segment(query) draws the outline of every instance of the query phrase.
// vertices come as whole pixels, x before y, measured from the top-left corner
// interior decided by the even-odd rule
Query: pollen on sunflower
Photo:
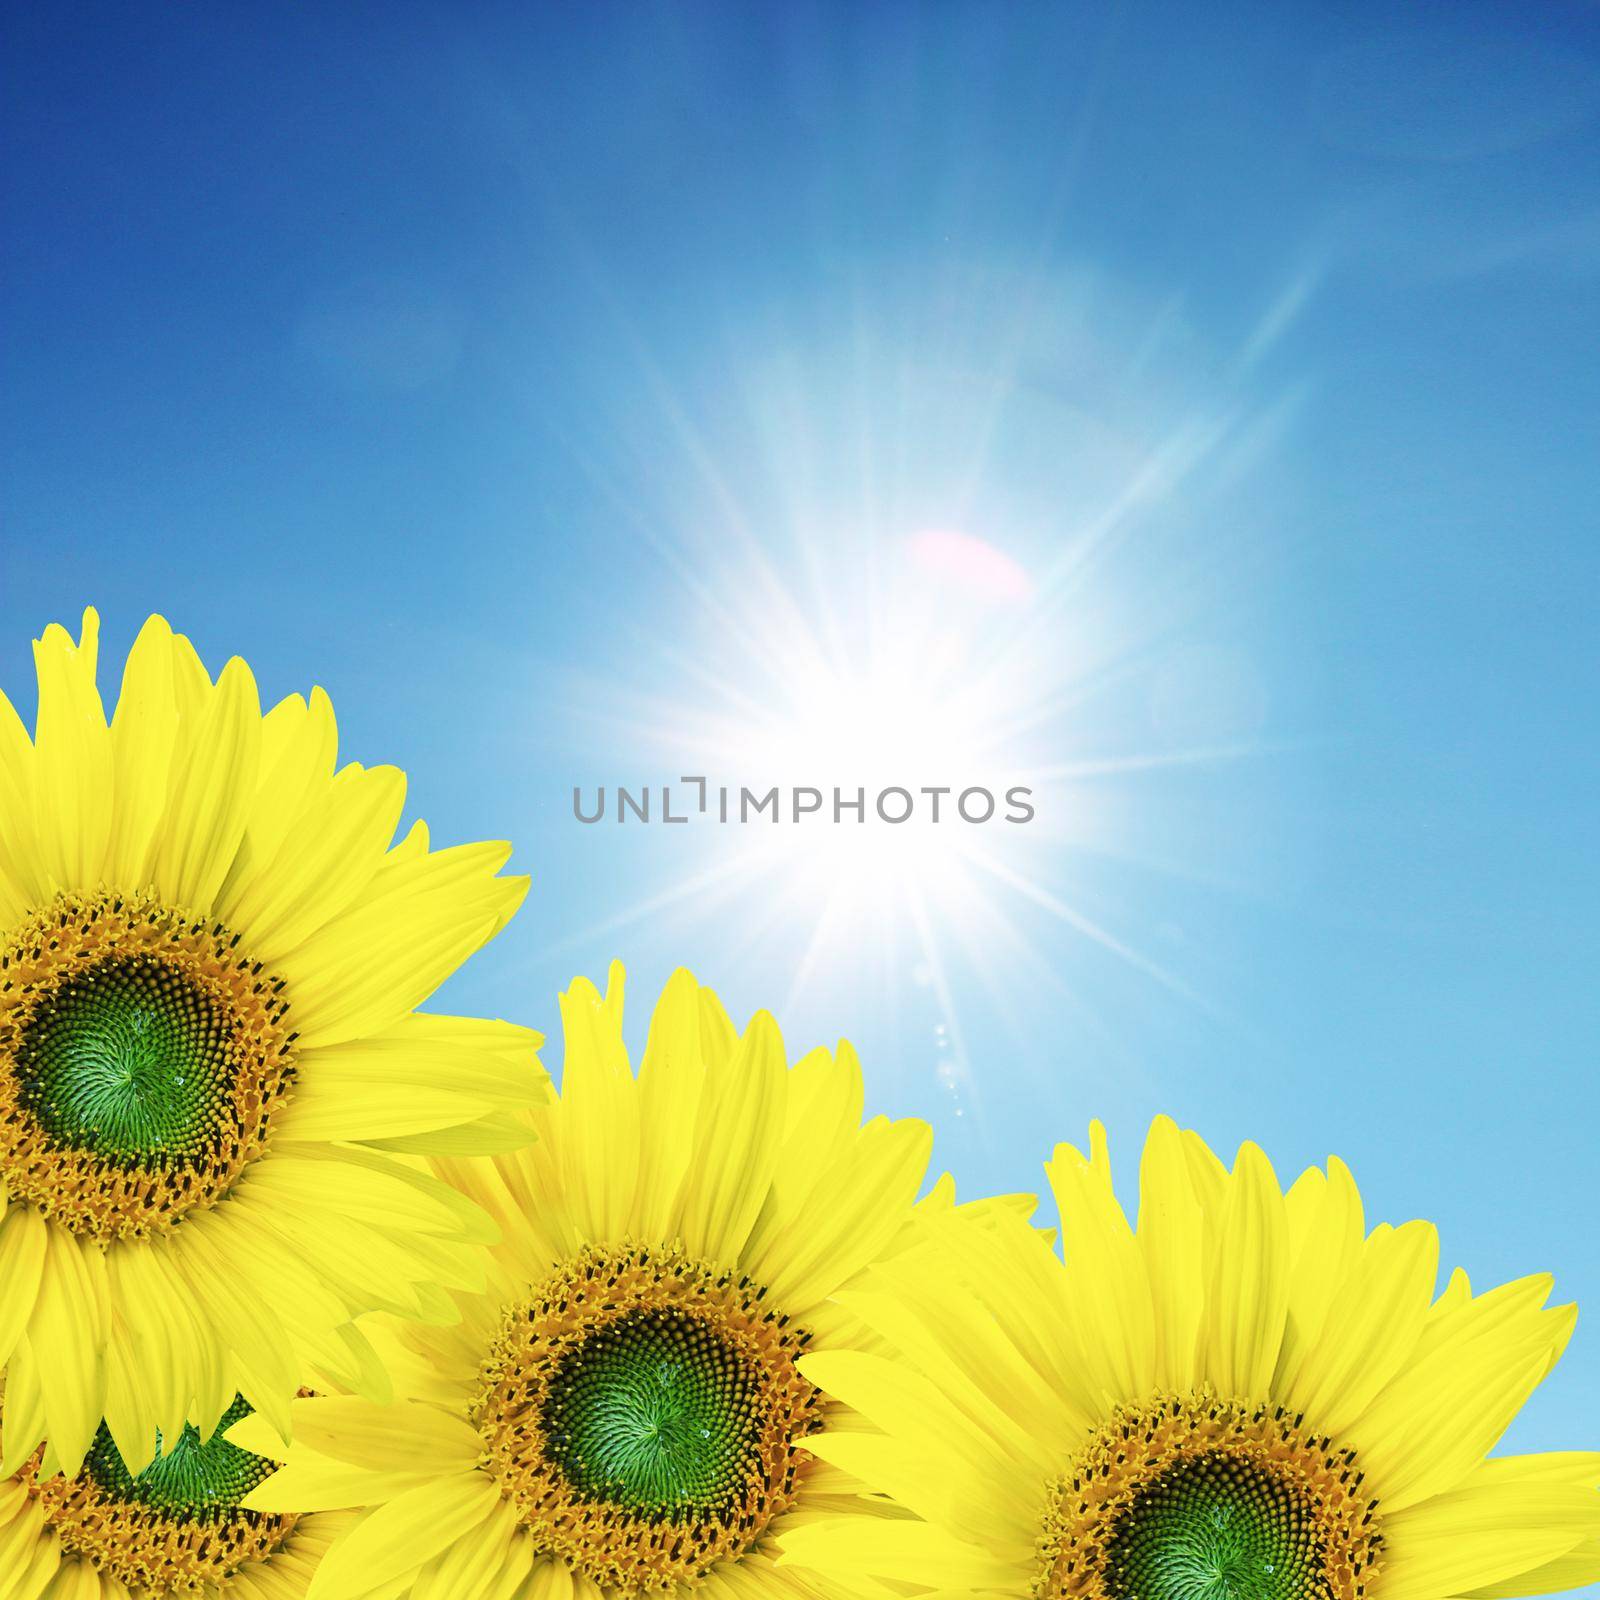
[[[567,1263],[527,1301],[508,1313],[483,1370],[474,1420],[485,1442],[487,1465],[541,1550],[561,1557],[595,1582],[627,1592],[666,1588],[701,1577],[715,1561],[743,1553],[793,1501],[808,1457],[799,1443],[821,1425],[821,1396],[796,1370],[806,1337],[763,1306],[760,1288],[668,1250],[588,1248]]]
[[[13,931],[0,949],[0,1171],[12,1195],[78,1231],[103,1239],[140,1235],[171,1226],[196,1207],[214,1204],[267,1143],[272,1115],[294,1086],[293,1040],[282,983],[244,952],[226,928],[170,910],[149,896],[64,895]]]
[[[1254,1600],[1361,1600],[1377,1568],[1381,1550],[1376,1511],[1353,1452],[1310,1434],[1279,1408],[1241,1405],[1200,1392],[1119,1411],[1095,1433],[1053,1491],[1040,1548],[1036,1600],[1199,1600],[1205,1596],[1239,1596]]]

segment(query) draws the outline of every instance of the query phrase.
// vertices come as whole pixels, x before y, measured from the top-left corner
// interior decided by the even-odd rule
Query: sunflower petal
[[[81,641],[75,643],[63,628],[53,623],[34,647],[39,683],[38,717],[35,742],[33,818],[38,848],[47,873],[57,889],[92,890],[101,882],[111,828],[114,767],[110,734],[95,679],[98,620],[92,608],[84,613]]]
[[[447,1476],[407,1492],[369,1513],[332,1547],[320,1565],[305,1600],[362,1600],[378,1587],[425,1565],[433,1558],[482,1527],[501,1500],[497,1487],[487,1474],[471,1471]]]
[[[1247,1398],[1267,1394],[1283,1340],[1288,1303],[1288,1232],[1283,1197],[1269,1162],[1259,1148],[1248,1143],[1241,1148],[1217,1222],[1211,1283],[1202,1337],[1206,1374],[1221,1396]]]
[[[27,1326],[34,1311],[47,1254],[47,1224],[32,1206],[16,1205],[4,1210],[0,1217],[0,1371]]]
[[[260,750],[260,715],[255,682],[247,666],[236,657],[225,668],[190,738],[181,738],[174,765],[175,781],[154,859],[153,876],[158,890],[169,903],[201,913],[208,913],[242,839],[254,791]]]

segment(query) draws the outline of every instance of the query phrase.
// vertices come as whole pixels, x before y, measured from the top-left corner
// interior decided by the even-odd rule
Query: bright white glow
[[[1007,822],[1009,789],[1031,787],[1029,771],[1043,763],[1015,733],[1016,712],[1035,702],[1038,664],[1017,648],[1033,586],[1019,563],[974,535],[916,534],[879,553],[882,579],[875,603],[842,595],[834,613],[811,627],[795,606],[776,604],[738,667],[710,675],[705,702],[681,704],[656,736],[713,783],[760,794],[777,785],[787,812],[779,821],[753,820],[719,829],[712,846],[780,905],[787,925],[814,930],[792,980],[801,987],[826,963],[875,961],[910,934],[923,981],[942,983],[932,930],[972,926],[991,887],[981,863],[987,853],[1011,860],[1010,838],[1042,822]],[[796,789],[820,793],[821,809],[794,821],[791,798]]]
[[[629,620],[634,680],[604,696],[633,780],[703,776],[715,791],[821,790],[824,810],[807,818],[719,823],[714,814],[652,842],[652,858],[672,864],[604,928],[650,926],[660,947],[677,949],[674,920],[716,927],[723,965],[754,960],[781,1016],[807,989],[879,981],[886,1005],[911,981],[935,1000],[939,1077],[955,1090],[968,1082],[957,995],[979,987],[1002,1016],[1039,986],[1076,995],[1075,943],[1195,1000],[1161,958],[1150,927],[1077,888],[1083,862],[1119,861],[1172,875],[1216,870],[1184,860],[1185,818],[1130,826],[1129,797],[1168,770],[1227,760],[1258,739],[1264,710],[1247,649],[1225,617],[1235,598],[1218,580],[1230,542],[1249,538],[1234,492],[1276,442],[1289,405],[1252,403],[1238,391],[1305,296],[1283,298],[1236,352],[1198,382],[1178,306],[1133,311],[1102,285],[995,276],[934,295],[922,339],[876,339],[869,321],[845,350],[791,344],[767,329],[759,360],[718,363],[715,391],[702,399],[660,392],[640,459],[679,463],[680,477],[612,494],[675,585],[662,615]],[[912,820],[892,825],[869,814],[886,788],[913,792]],[[954,800],[970,787],[995,794],[994,821],[964,823]],[[867,792],[868,820],[831,815],[834,789]],[[1011,787],[1032,789],[1033,821],[1003,821]],[[912,320],[899,305],[880,311],[886,329]],[[935,824],[924,788],[948,789]],[[1254,485],[1248,514],[1266,515],[1270,503]]]
[[[659,698],[634,723],[637,737],[658,751],[662,776],[703,775],[710,787],[710,816],[698,821],[707,866],[638,909],[652,919],[678,908],[734,913],[741,946],[774,942],[789,953],[787,1006],[814,982],[865,969],[925,986],[935,998],[938,1074],[954,1094],[967,1083],[966,1054],[948,965],[952,948],[965,964],[1024,963],[1023,942],[1001,910],[1003,880],[1029,881],[1019,850],[1028,834],[1062,834],[1061,788],[1043,795],[1037,774],[1048,762],[1037,714],[1060,669],[1093,630],[1083,628],[1077,641],[1036,625],[1033,582],[1019,562],[977,536],[942,531],[876,547],[873,585],[844,591],[812,620],[776,582],[761,584],[761,616],[747,619],[750,578],[717,597],[714,613],[726,626],[701,645],[692,669],[694,692]],[[736,819],[741,788],[761,797],[776,786],[785,810],[779,820],[716,821],[721,788]],[[1008,790],[1026,788],[1037,814],[1028,822],[1008,822]],[[795,821],[791,803],[796,790],[820,791],[821,809]],[[912,806],[908,821],[886,822],[876,809],[880,794],[891,817]],[[864,816],[834,800],[863,800]]]
[[[956,795],[969,786],[1003,787],[1018,766],[1014,754],[1001,750],[999,738],[1018,702],[1020,669],[997,672],[982,646],[994,623],[958,591],[939,595],[920,590],[897,590],[895,606],[834,647],[790,612],[761,632],[759,677],[741,673],[728,684],[734,695],[725,707],[685,707],[677,720],[677,735],[715,770],[752,783],[815,787],[832,799],[832,790],[867,791],[867,822],[839,821],[807,820],[804,826],[826,834],[832,847],[850,849],[867,840],[866,852],[903,860],[910,849],[924,854],[938,831],[956,816]],[[890,787],[912,791],[916,806],[908,823],[890,824],[871,814],[873,797]],[[924,795],[924,787],[951,790],[943,796]]]

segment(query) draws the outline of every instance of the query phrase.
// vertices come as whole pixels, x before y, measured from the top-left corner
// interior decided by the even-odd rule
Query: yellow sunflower
[[[132,648],[109,724],[96,685],[97,618],[89,611],[79,640],[53,625],[35,645],[39,710],[33,739],[0,695],[0,1362],[7,1366],[0,1473],[12,1474],[48,1435],[44,1469],[76,1474],[104,1422],[131,1470],[143,1469],[157,1439],[193,1422],[207,1435],[238,1393],[281,1427],[306,1376],[382,1393],[383,1371],[350,1319],[375,1307],[407,1315],[448,1314],[447,1288],[480,1281],[490,1219],[415,1163],[415,1151],[499,1148],[528,1136],[516,1113],[547,1094],[532,1032],[502,1023],[415,1014],[412,1009],[510,917],[527,881],[498,876],[509,848],[489,843],[431,852],[421,823],[394,844],[406,786],[395,768],[335,767],[334,713],[320,689],[261,713],[249,668],[235,658],[213,683],[187,640],[153,617]]]
[[[774,1566],[774,1532],[822,1513],[877,1514],[850,1484],[808,1453],[825,1406],[798,1366],[810,1340],[851,1337],[832,1297],[905,1241],[930,1152],[931,1130],[917,1121],[862,1120],[862,1076],[850,1047],[812,1053],[790,1067],[775,1023],[762,1013],[738,1036],[714,995],[678,972],[656,1008],[637,1078],[622,1042],[622,973],[614,967],[606,998],[581,980],[562,999],[566,1052],[560,1100],[535,1114],[539,1138],[530,1148],[489,1161],[439,1165],[502,1226],[487,1293],[455,1296],[461,1319],[453,1326],[390,1325],[398,1403],[386,1408],[337,1396],[297,1401],[286,1469],[246,1497],[249,1508],[376,1506],[327,1556],[310,1600],[357,1600],[398,1581],[419,1600],[567,1600],[660,1591],[723,1600],[815,1596],[803,1575]],[[249,1417],[228,1436],[250,1450],[272,1453],[272,1429]],[[947,1186],[923,1204],[949,1209]]]
[[[1093,1129],[1090,1157],[1061,1145],[1047,1171],[1061,1214],[1064,1258],[1015,1216],[930,1218],[924,1248],[883,1265],[843,1302],[886,1341],[881,1353],[819,1344],[800,1372],[871,1423],[811,1440],[812,1452],[887,1494],[911,1513],[907,1520],[820,1518],[784,1534],[782,1556],[852,1587],[880,1581],[899,1594],[1056,1600],[1476,1600],[1545,1593],[1600,1578],[1600,1453],[1485,1457],[1562,1351],[1574,1322],[1573,1308],[1545,1309],[1551,1281],[1536,1276],[1475,1296],[1459,1271],[1436,1300],[1438,1238],[1425,1222],[1366,1230],[1357,1186],[1338,1160],[1307,1173],[1284,1195],[1264,1154],[1247,1144],[1229,1172],[1196,1136],[1158,1120],[1145,1147],[1136,1226],[1115,1200],[1103,1131]]]
[[[274,1470],[274,1464],[228,1443],[220,1430],[206,1440],[190,1425],[169,1442],[156,1440],[153,1458],[142,1470],[130,1470],[105,1425],[100,1426],[80,1469],[70,1476],[44,1473],[42,1447],[0,1484],[0,1600],[204,1600],[302,1600],[322,1555],[355,1518],[348,1511],[307,1515],[254,1513],[238,1508],[244,1495]],[[249,1412],[238,1397],[220,1419],[223,1429]]]

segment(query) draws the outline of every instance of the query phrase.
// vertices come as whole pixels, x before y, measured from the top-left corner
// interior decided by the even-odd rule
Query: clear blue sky
[[[772,1005],[795,1046],[849,1035],[864,1053],[875,1107],[934,1118],[942,1157],[968,1191],[1032,1186],[1048,1144],[1103,1116],[1128,1171],[1149,1116],[1166,1109],[1225,1147],[1254,1136],[1286,1176],[1334,1150],[1352,1162],[1376,1219],[1430,1215],[1480,1284],[1545,1267],[1588,1309],[1571,1354],[1517,1431],[1524,1445],[1600,1445],[1600,1249],[1596,1242],[1600,528],[1600,12],[1557,0],[1527,24],[1510,7],[927,5],[14,7],[6,29],[0,682],[27,701],[30,637],[96,603],[113,653],[159,608],[213,660],[243,653],[271,695],[324,683],[351,756],[402,763],[437,837],[509,836],[536,886],[521,919],[442,998],[550,1027],[559,985],[620,955],[640,999],[682,960],[745,1010]],[[818,921],[854,876],[814,835],[782,831],[737,878],[716,875],[751,839],[716,827],[582,828],[570,819],[571,785],[758,769],[777,749],[839,772],[851,762],[804,720],[814,658],[845,682],[912,662],[907,721],[965,773],[1035,780],[1038,824],[980,834],[989,867],[952,866],[971,835],[936,829],[895,861],[902,888]],[[952,535],[980,570],[940,567]]]

